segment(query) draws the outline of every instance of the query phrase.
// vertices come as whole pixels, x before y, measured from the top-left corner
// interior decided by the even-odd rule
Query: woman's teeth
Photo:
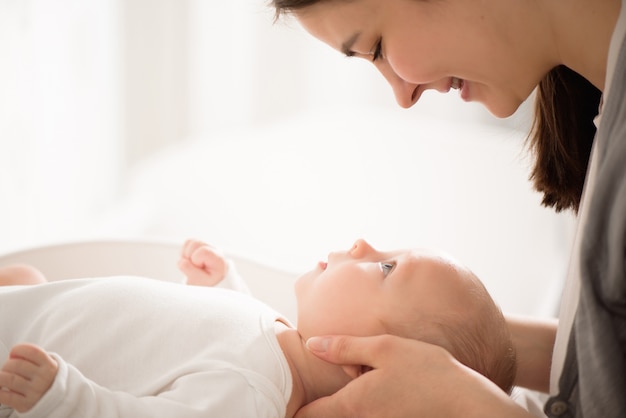
[[[457,90],[461,88],[462,84],[462,80],[458,78],[454,77],[452,77],[451,86],[451,88]]]

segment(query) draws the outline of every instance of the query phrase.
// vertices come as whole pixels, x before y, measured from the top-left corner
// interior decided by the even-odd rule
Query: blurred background
[[[0,252],[72,240],[129,237],[181,241],[191,236],[206,240],[231,252],[296,273],[306,271],[331,250],[348,248],[360,236],[381,249],[404,247],[437,247],[474,269],[505,311],[551,316],[565,270],[572,234],[573,216],[544,209],[528,181],[530,162],[523,145],[529,126],[530,102],[510,119],[494,119],[479,105],[463,103],[454,92],[426,94],[412,109],[399,109],[387,84],[368,62],[346,58],[305,34],[293,20],[273,22],[273,11],[261,0],[0,0]]]

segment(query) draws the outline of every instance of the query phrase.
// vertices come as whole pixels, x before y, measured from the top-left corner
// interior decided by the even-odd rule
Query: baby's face
[[[317,268],[300,277],[296,283],[296,295],[298,303],[298,329],[305,339],[315,335],[342,334],[362,336],[383,334],[387,332],[383,324],[422,321],[427,324],[432,317],[441,317],[442,313],[467,316],[473,311],[477,300],[476,295],[486,292],[478,280],[472,273],[445,257],[425,250],[403,250],[388,252],[377,251],[365,241],[359,239],[349,251],[329,253],[328,262],[319,262]]]

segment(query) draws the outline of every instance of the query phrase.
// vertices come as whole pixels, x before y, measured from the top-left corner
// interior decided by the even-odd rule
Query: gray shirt
[[[626,99],[626,43],[622,42],[609,93],[603,106],[602,121],[595,140],[594,162],[597,166],[589,200],[587,223],[582,231],[580,251],[580,296],[559,385],[559,393],[547,402],[544,412],[551,417],[626,417]]]

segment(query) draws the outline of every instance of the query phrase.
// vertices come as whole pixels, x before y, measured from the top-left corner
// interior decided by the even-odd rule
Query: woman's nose
[[[418,85],[413,83],[408,82],[399,76],[388,63],[379,65],[378,69],[390,85],[394,93],[397,103],[404,108],[409,108],[418,100]]]
[[[409,108],[415,104],[418,98],[417,85],[401,80],[395,84],[392,84],[392,88],[397,102],[400,107],[405,108]]]
[[[362,239],[358,239],[353,245],[349,253],[353,258],[362,258],[374,251],[373,247],[366,241]]]

